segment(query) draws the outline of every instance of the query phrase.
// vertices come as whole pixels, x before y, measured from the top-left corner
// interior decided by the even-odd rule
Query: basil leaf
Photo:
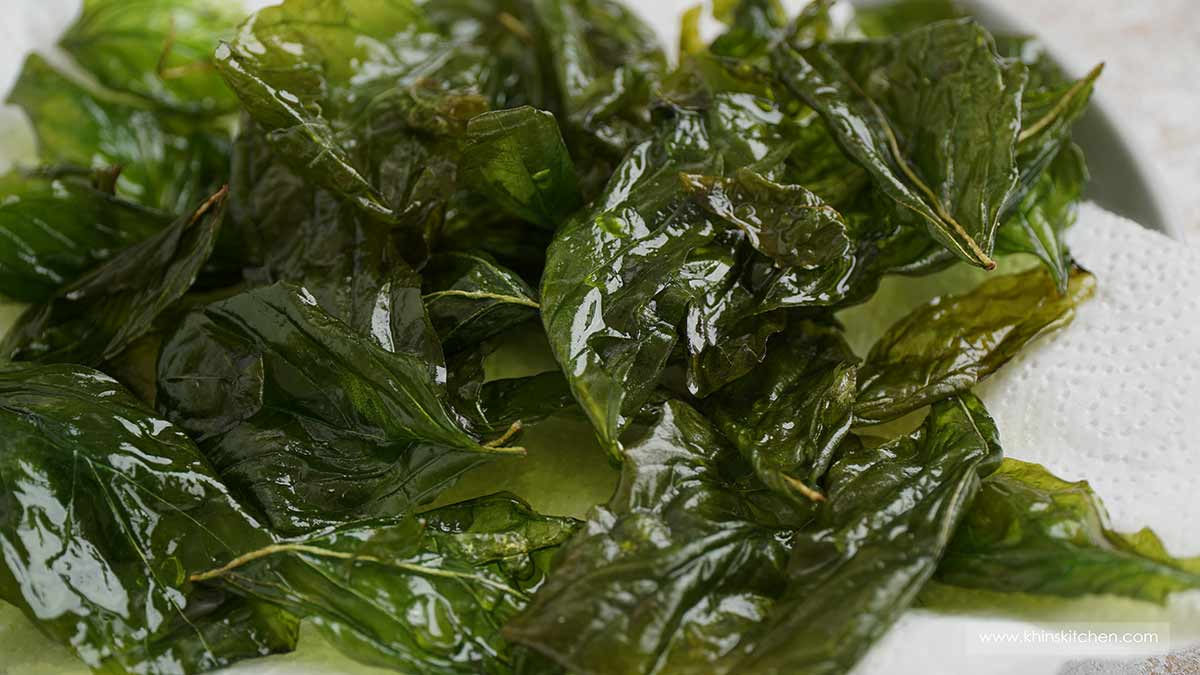
[[[486,195],[509,213],[546,228],[553,229],[563,222],[582,202],[573,165],[553,114],[528,107],[484,113],[470,120],[467,127],[462,170],[464,184]]]
[[[946,552],[938,570],[938,580],[955,586],[1068,597],[1096,594],[1114,595],[1161,603],[1172,593],[1200,588],[1200,559],[1180,560],[1170,556],[1157,536],[1149,528],[1130,535],[1111,530],[1103,505],[1086,482],[1064,482],[1039,465],[1006,459],[998,471],[985,480],[977,497]]]
[[[170,223],[169,217],[106,192],[96,183],[112,176],[111,172],[71,172],[11,173],[0,178],[0,236],[6,243],[0,250],[0,294],[25,302],[43,302],[49,300],[57,290],[87,270],[110,258],[117,252],[154,234]]]
[[[92,668],[110,672],[174,673],[207,670],[244,658],[292,648],[297,624],[286,615],[222,596],[192,592],[185,571],[226,563],[245,546],[266,545],[271,537],[233,500],[187,435],[146,408],[111,378],[81,366],[0,367],[0,480],[6,487],[0,499],[0,546],[5,551],[0,573],[0,597],[16,605],[50,637],[66,646]]]
[[[981,479],[994,471],[1002,459],[995,426],[977,398],[969,394],[935,403],[921,430],[875,449],[847,445],[825,480],[828,498],[815,523],[796,534],[787,571],[787,590],[769,612],[766,621],[754,627],[713,670],[724,673],[846,673],[911,604],[933,573],[954,532],[979,489]]]
[[[252,550],[224,567],[192,575],[193,580],[218,583],[249,597],[265,599],[313,621],[336,647],[355,660],[408,672],[473,673],[507,673],[511,656],[497,629],[524,604],[528,589],[537,587],[544,577],[549,553],[576,529],[576,520],[538,515],[517,498],[500,493],[401,520],[357,523],[327,533]]]
[[[822,498],[813,488],[829,468],[836,450],[849,432],[855,395],[856,360],[838,329],[807,322],[794,322],[770,343],[770,350],[762,364],[703,403],[716,427],[733,442],[763,483],[782,494],[804,498]]]
[[[122,168],[116,184],[117,194],[147,207],[173,214],[182,214],[220,188],[228,168],[229,144],[224,132],[210,129],[196,119],[173,116],[144,101],[126,99],[112,93],[88,89],[56,71],[39,56],[30,55],[7,101],[21,107],[33,123],[40,158],[46,164],[70,164],[99,169]]]
[[[424,300],[431,319],[441,338],[446,351],[452,353],[477,344],[522,323],[537,318],[539,307],[535,292],[517,275],[499,265],[486,254],[448,253],[434,258],[426,272]]]
[[[236,100],[212,67],[212,50],[219,40],[228,36],[241,16],[230,6],[198,0],[168,0],[164,2],[141,0],[85,0],[82,13],[60,40],[60,46],[107,88],[146,98],[163,107],[193,114],[210,114],[226,112],[236,107]]]
[[[671,664],[694,658],[688,636],[706,629],[705,622],[723,597],[730,601],[774,592],[780,582],[786,557],[785,530],[803,522],[804,511],[792,512],[787,524],[765,518],[742,487],[723,477],[721,466],[730,454],[706,420],[686,404],[670,400],[639,440],[626,446],[620,484],[607,505],[594,507],[582,529],[565,545],[554,570],[527,608],[504,627],[506,638],[539,651],[573,672],[638,672],[671,671]],[[791,510],[772,502],[768,516],[783,519]]]
[[[1050,273],[1060,294],[1067,293],[1070,279],[1070,257],[1064,238],[1065,232],[1075,221],[1077,204],[1081,199],[1087,176],[1087,168],[1081,151],[1076,145],[1067,145],[1040,176],[997,233],[996,250],[1001,253],[1025,253],[1035,255]]]
[[[520,448],[491,448],[462,429],[462,421],[449,407],[443,385],[444,367],[415,350],[390,351],[326,312],[305,289],[277,284],[212,304],[188,316],[163,346],[158,369],[160,404],[171,418],[198,438],[201,448],[233,491],[262,512],[277,531],[296,535],[329,524],[365,517],[400,514],[430,500],[465,471],[499,454],[522,453]]]
[[[150,332],[156,319],[189,290],[212,251],[222,220],[227,191],[223,189],[203,203],[195,212],[183,217],[154,236],[124,250],[101,265],[61,289],[45,303],[29,308],[12,328],[0,346],[0,352],[12,359],[97,365],[115,358],[136,340]]]
[[[865,36],[873,38],[887,37],[905,33],[937,22],[961,19],[968,16],[956,0],[894,0],[890,2],[854,8],[853,23]]]
[[[1067,294],[1059,295],[1049,274],[1040,268],[1024,273],[993,278],[966,294],[939,298],[919,308],[887,330],[871,350],[859,372],[859,393],[854,412],[859,421],[867,424],[890,420],[946,397],[963,393],[997,370],[1029,342],[1047,332],[1068,324],[1074,317],[1074,308],[1092,295],[1095,283],[1091,274],[1076,267],[1072,272]]]
[[[918,215],[934,238],[968,263],[991,269],[996,265],[990,256],[1001,214],[1017,185],[1016,147],[1021,123],[1021,97],[1027,76],[1024,65],[999,58],[990,35],[973,21],[939,22],[887,41],[844,44],[779,45],[773,53],[773,63],[788,88],[820,113],[845,152],[868,171],[877,187],[895,201],[896,209],[907,209]]]

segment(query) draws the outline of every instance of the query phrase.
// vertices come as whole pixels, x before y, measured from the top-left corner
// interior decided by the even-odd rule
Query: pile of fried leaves
[[[1200,585],[1200,563],[1172,558],[1152,532],[1114,533],[1090,488],[1002,455],[997,428],[972,389],[1040,335],[1068,323],[1095,285],[1063,245],[1087,172],[1071,134],[1100,70],[1070,79],[1028,38],[992,35],[948,2],[912,1],[855,12],[821,0],[788,17],[775,0],[717,1],[718,37],[702,39],[698,11],[686,15],[676,67],[648,27],[615,0],[287,0],[247,18],[205,0],[84,0],[82,15],[60,41],[66,69],[31,55],[9,99],[29,114],[41,161],[0,178],[0,294],[29,306],[3,338],[0,379],[0,596],[99,673],[194,673],[293,648],[304,619],[353,659],[409,673],[846,673],[929,585],[1057,596],[1110,594],[1154,602]],[[859,357],[837,312],[870,300],[885,277],[974,267],[986,280],[916,308]],[[534,451],[541,426],[575,424],[567,439]],[[577,506],[534,510],[544,489]]]

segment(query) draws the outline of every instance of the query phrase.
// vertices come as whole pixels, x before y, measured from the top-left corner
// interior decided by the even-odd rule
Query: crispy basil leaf
[[[788,552],[782,536],[807,514],[771,503],[769,514],[780,520],[765,519],[743,488],[725,477],[721,466],[731,454],[705,419],[685,404],[670,400],[641,438],[626,447],[620,483],[607,505],[594,507],[582,529],[564,546],[554,570],[527,608],[504,627],[505,637],[542,653],[573,672],[603,672],[624,673],[673,672],[672,664],[686,664],[694,657],[688,637],[706,631],[721,603],[777,592]]]
[[[272,545],[246,553],[231,565],[194,575],[193,579],[214,582],[248,596],[273,602],[315,623],[340,651],[359,661],[408,672],[469,673],[507,673],[511,656],[498,631],[503,622],[525,604],[527,589],[536,588],[544,579],[549,551],[569,537],[579,524],[572,519],[540,516],[512,495],[496,494],[401,520],[358,523],[315,536]]]
[[[1087,168],[1081,150],[1076,145],[1067,145],[1039,177],[997,233],[996,250],[1001,253],[1026,253],[1036,256],[1050,273],[1060,294],[1068,292],[1071,259],[1064,239],[1065,231],[1073,224],[1087,178]]]
[[[1200,588],[1200,559],[1180,560],[1170,556],[1157,536],[1149,528],[1130,535],[1111,530],[1103,505],[1086,482],[1064,482],[1039,465],[1006,459],[998,471],[985,480],[977,497],[955,535],[938,570],[938,580],[954,585],[1005,592],[1019,592],[1070,597],[1092,594],[1108,594],[1161,603],[1172,593]]]
[[[465,185],[483,194],[510,213],[532,223],[551,229],[555,228],[580,206],[581,198],[575,170],[553,114],[527,106],[519,108],[489,112],[471,119],[467,126],[467,133],[461,169]]]
[[[850,430],[855,393],[856,360],[839,329],[807,321],[791,323],[786,331],[772,339],[768,354],[762,364],[745,376],[735,381],[704,402],[704,407],[716,427],[733,442],[764,484],[783,494],[805,498],[815,497],[812,488],[828,469],[836,451]]]
[[[1024,273],[997,277],[964,294],[934,299],[892,326],[874,346],[859,371],[859,393],[854,413],[860,422],[873,423],[890,420],[949,396],[965,392],[1002,366],[1022,348],[1038,336],[1068,324],[1074,317],[1074,308],[1092,295],[1096,283],[1091,274],[1077,267],[1072,271],[1067,294],[1058,295],[1052,278],[1044,269],[1038,268]]]
[[[37,54],[28,56],[20,77],[9,96],[8,102],[22,107],[34,126],[41,161],[48,164],[70,164],[100,169],[116,166],[122,169],[116,184],[118,195],[148,207],[174,214],[184,213],[221,187],[228,169],[229,143],[224,132],[199,126],[196,118],[183,118],[165,113],[144,102],[117,97],[109,92],[88,89],[57,72]]]
[[[184,112],[210,114],[225,112],[235,108],[236,100],[212,67],[211,56],[217,41],[231,34],[240,17],[233,4],[196,0],[85,0],[81,15],[62,37],[59,44],[106,87],[146,98],[159,105]]]
[[[111,172],[96,172],[95,180],[88,172],[11,173],[0,178],[0,239],[5,243],[0,248],[0,294],[23,302],[43,302],[49,300],[55,291],[115,253],[154,234],[170,223],[169,217],[106,192],[95,181],[110,178]]]
[[[1021,101],[1027,73],[1023,64],[998,57],[991,35],[972,21],[940,22],[891,39],[871,42],[782,44],[773,51],[773,62],[785,85],[820,113],[846,153],[868,171],[877,187],[895,201],[895,209],[908,209],[921,218],[931,235],[966,262],[990,269],[996,265],[990,256],[997,227],[1017,184],[1016,146],[1021,125]]]
[[[62,288],[44,303],[30,307],[8,334],[0,347],[0,352],[14,360],[78,363],[95,366],[118,356],[125,348],[151,330],[156,319],[189,290],[212,251],[222,220],[227,191],[223,189],[203,203],[195,212],[183,217],[154,236],[124,250],[103,264]]]
[[[278,283],[213,304],[188,316],[164,345],[158,366],[159,399],[170,418],[197,437],[203,451],[232,490],[263,513],[277,531],[295,535],[329,524],[365,517],[403,513],[431,499],[464,472],[498,454],[520,453],[520,448],[489,448],[462,429],[462,421],[449,407],[443,385],[445,367],[417,349],[386,350],[374,337],[363,335],[322,309],[306,290]]]
[[[843,216],[816,195],[802,186],[777,184],[752,171],[744,169],[738,172],[735,179],[685,176],[685,186],[710,212],[741,229],[752,246],[782,267],[818,268],[842,262],[850,251]]]
[[[477,344],[522,323],[537,318],[539,307],[535,292],[517,275],[501,266],[484,253],[451,253],[434,257],[425,275],[425,303],[432,322],[442,340],[446,352],[453,353]]]
[[[1022,101],[1023,113],[1022,127],[1017,148],[1017,158],[1022,174],[1021,189],[1028,192],[1055,158],[1064,152],[1071,143],[1071,131],[1074,124],[1086,110],[1095,84],[1103,69],[1101,64],[1077,81],[1069,81],[1053,86],[1045,86],[1027,91]]]
[[[911,435],[870,450],[850,443],[831,469],[826,481],[828,499],[814,524],[796,533],[787,572],[788,588],[763,621],[748,632],[737,646],[712,670],[723,673],[846,673],[912,602],[933,573],[951,537],[979,488],[981,479],[996,469],[1001,460],[995,425],[977,398],[969,394],[935,403],[923,427]]]
[[[779,0],[739,0],[722,13],[726,14],[727,30],[712,41],[708,48],[712,53],[723,57],[740,58],[758,57],[766,55],[771,44],[782,35],[788,23],[788,18]],[[804,13],[824,12],[826,2],[813,2],[805,8]],[[803,15],[795,22],[799,25],[805,20]]]
[[[956,0],[894,0],[889,2],[854,7],[853,25],[866,36],[876,38],[892,36],[905,33],[936,22],[960,19],[968,16]]]
[[[106,672],[171,673],[204,671],[239,659],[292,648],[297,624],[285,614],[217,594],[192,592],[185,571],[224,564],[245,547],[270,543],[270,537],[233,499],[191,441],[181,430],[155,415],[106,375],[80,366],[54,365],[20,368],[12,365],[0,368],[0,480],[6,488],[0,496],[0,541],[4,562],[0,569],[0,597],[20,608],[46,635],[65,645],[91,667]]]

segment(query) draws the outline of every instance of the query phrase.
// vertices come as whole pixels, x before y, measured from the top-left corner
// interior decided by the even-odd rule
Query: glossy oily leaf
[[[446,351],[452,353],[476,345],[517,325],[537,318],[539,307],[535,292],[517,275],[501,266],[485,254],[455,253],[451,252],[434,258],[426,272],[424,300],[432,322],[442,340]]]
[[[620,483],[608,504],[594,508],[579,533],[565,545],[553,572],[527,608],[504,628],[505,637],[542,653],[574,673],[674,672],[672,664],[682,667],[697,655],[690,652],[689,636],[704,632],[722,597],[731,600],[773,593],[782,575],[787,549],[779,534],[802,521],[800,516],[786,523],[760,521],[748,496],[722,475],[721,465],[729,453],[707,421],[686,404],[671,400],[637,442],[627,445]],[[781,518],[789,511],[784,507],[773,514]]]
[[[895,201],[897,209],[908,209],[920,217],[932,236],[966,262],[990,269],[996,265],[990,256],[999,218],[1017,186],[1016,146],[1021,127],[1021,98],[1027,75],[1024,65],[999,58],[989,33],[971,21],[940,22],[886,41],[839,44],[782,45],[773,52],[773,63],[787,87],[820,113],[845,153],[866,169],[877,187]]]
[[[684,178],[686,188],[712,213],[742,230],[753,247],[776,262],[777,266],[813,269],[842,261],[850,253],[845,224],[840,213],[802,186],[777,184],[751,171],[742,169],[733,180],[691,176]]]
[[[1087,171],[1082,152],[1077,146],[1067,145],[1036,181],[997,233],[996,250],[1001,253],[1024,253],[1036,256],[1051,274],[1060,293],[1067,293],[1070,271],[1070,256],[1064,240],[1065,231],[1073,224],[1087,178]]]
[[[1086,482],[1064,482],[1039,465],[1006,459],[999,470],[985,480],[977,497],[946,552],[938,571],[939,581],[963,587],[1068,597],[1103,594],[1161,603],[1172,593],[1200,588],[1200,559],[1181,560],[1170,556],[1157,536],[1149,528],[1129,535],[1112,531],[1103,505]]]
[[[45,303],[29,308],[4,339],[0,352],[16,361],[30,361],[75,363],[97,366],[118,356],[128,346],[151,330],[156,319],[188,291],[211,253],[223,218],[226,190],[222,190],[205,201],[195,212],[183,217],[157,234],[122,251],[106,262],[61,289]]]
[[[212,114],[228,111],[235,107],[236,99],[224,85],[211,63],[212,52],[218,41],[231,35],[240,15],[232,4],[194,0],[85,0],[81,15],[62,37],[59,44],[85,69],[107,88],[146,98],[158,105],[183,112]]]
[[[977,398],[969,394],[935,403],[921,430],[874,449],[849,443],[830,470],[825,482],[827,498],[814,524],[796,533],[787,572],[787,589],[762,623],[752,628],[714,670],[723,673],[778,673],[831,674],[848,672],[872,645],[911,604],[933,573],[955,530],[978,492],[981,479],[994,471],[1002,459],[995,426]]]
[[[246,546],[267,545],[270,536],[234,500],[185,433],[143,406],[109,376],[80,366],[50,365],[0,368],[0,479],[6,487],[0,499],[0,542],[4,559],[0,571],[0,597],[16,605],[51,638],[65,645],[89,666],[104,672],[173,673],[205,671],[240,659],[292,648],[296,623],[285,615],[217,594],[193,592],[186,571],[224,564]]]
[[[1067,293],[1060,296],[1049,273],[1039,267],[1028,272],[994,278],[963,295],[939,298],[917,309],[889,329],[874,346],[859,371],[859,392],[854,414],[862,424],[887,421],[947,397],[965,392],[1002,366],[1034,338],[1068,324],[1074,317],[1075,307],[1093,295],[1095,282],[1091,274],[1077,267],[1072,271]]]
[[[728,26],[726,31],[713,40],[708,49],[713,53],[724,57],[745,58],[765,55],[772,42],[781,36],[788,23],[788,17],[778,0],[738,0],[728,12],[727,20]],[[804,11],[823,10],[821,3],[812,3]]]
[[[0,295],[26,302],[42,302],[50,299],[54,292],[94,266],[112,257],[115,253],[156,233],[171,223],[168,216],[145,208],[100,189],[89,171],[31,174],[11,173],[0,178],[0,240],[6,242],[0,248]],[[111,172],[95,172],[99,178],[107,178]]]
[[[225,586],[245,595],[278,604],[316,624],[338,649],[356,660],[405,672],[472,673],[507,673],[511,652],[499,635],[499,626],[525,604],[528,590],[542,583],[549,552],[570,536],[578,524],[573,519],[542,516],[511,495],[499,494],[449,506],[408,519],[357,523],[330,532],[249,551],[227,566],[193,575],[194,579]]]
[[[1103,70],[1102,64],[1077,81],[1069,81],[1053,86],[1048,85],[1026,92],[1023,101],[1023,124],[1018,144],[1018,160],[1022,174],[1022,187],[1027,190],[1057,156],[1063,153],[1071,143],[1071,133],[1074,124],[1086,110],[1096,82]]]
[[[469,120],[461,170],[464,184],[489,197],[493,202],[513,215],[546,228],[554,229],[582,204],[575,171],[553,114],[528,107],[485,113]]]
[[[444,365],[430,361],[427,354],[405,350],[390,351],[326,312],[306,290],[278,283],[213,304],[188,316],[164,345],[158,366],[159,400],[171,419],[198,438],[201,448],[233,491],[264,514],[276,531],[296,535],[329,524],[366,517],[401,514],[433,498],[463,472],[498,454],[520,454],[520,448],[492,448],[467,433],[446,400]]]
[[[703,403],[716,427],[733,442],[764,484],[781,493],[803,499],[822,498],[813,488],[828,469],[836,450],[850,430],[855,393],[856,359],[838,329],[810,322],[792,322],[786,331],[773,338],[764,362],[744,377],[735,381]]]
[[[956,0],[893,0],[888,2],[854,8],[853,23],[867,37],[876,38],[887,37],[905,33],[936,22],[960,19],[968,16]]]
[[[21,107],[33,124],[41,161],[47,164],[69,164],[98,169],[120,167],[121,172],[116,184],[117,194],[139,204],[171,214],[183,214],[221,187],[227,172],[229,147],[225,132],[197,125],[196,119],[176,117],[155,109],[146,102],[132,101],[101,91],[87,89],[57,72],[37,54],[28,57],[18,81],[9,95],[8,102]]]

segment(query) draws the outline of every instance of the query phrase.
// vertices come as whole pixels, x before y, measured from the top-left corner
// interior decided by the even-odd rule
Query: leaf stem
[[[1018,143],[1023,143],[1042,131],[1061,115],[1069,104],[1084,87],[1094,82],[1101,74],[1105,66],[1103,62],[1095,67],[1083,78],[1074,83],[1071,87],[1049,112],[1029,127],[1021,131],[1018,137]]]
[[[800,480],[790,476],[783,474],[783,478],[792,488],[811,501],[816,502],[823,502],[827,499],[822,493],[808,486]]]
[[[463,297],[473,299],[485,299],[527,306],[536,309],[540,310],[540,304],[530,299],[521,297],[488,292],[486,291],[472,291],[452,289],[450,290],[438,291],[424,295],[422,299],[429,300],[444,296],[448,296]]]

